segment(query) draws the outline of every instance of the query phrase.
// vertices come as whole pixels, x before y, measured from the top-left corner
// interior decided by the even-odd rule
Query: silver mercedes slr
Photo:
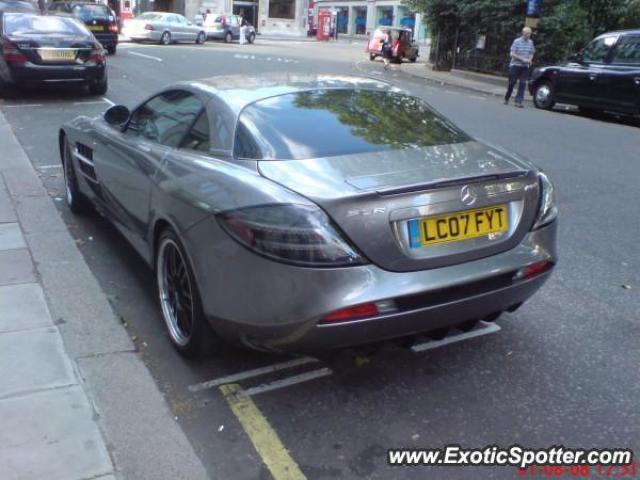
[[[497,147],[475,141],[416,97],[370,78],[279,74],[268,77],[217,77],[171,85],[132,109],[116,105],[97,118],[79,117],[64,125],[59,132],[59,148],[64,168],[67,203],[75,214],[96,209],[110,220],[154,270],[162,315],[174,346],[185,355],[198,355],[215,349],[219,338],[262,350],[304,352],[350,346],[459,326],[466,328],[481,320],[495,320],[503,311],[515,311],[545,283],[556,263],[557,210],[553,186],[545,174],[529,162]]]

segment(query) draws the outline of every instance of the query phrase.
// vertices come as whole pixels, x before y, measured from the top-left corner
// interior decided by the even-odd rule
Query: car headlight
[[[339,267],[365,264],[366,260],[346,239],[339,229],[320,208],[302,205],[284,204],[252,207],[227,212],[217,216],[219,223],[230,236],[253,251],[277,261],[307,267]]]
[[[539,171],[540,199],[537,217],[533,229],[538,229],[550,223],[556,219],[558,215],[558,211],[556,203],[555,192],[555,188],[545,173]]]

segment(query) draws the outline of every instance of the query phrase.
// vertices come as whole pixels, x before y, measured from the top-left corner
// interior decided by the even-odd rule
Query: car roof
[[[608,32],[601,34],[595,38],[599,38],[611,35],[626,35],[631,34],[636,35],[640,35],[640,29],[629,29],[625,30],[620,30]]]
[[[181,82],[165,89],[178,88],[185,86],[200,91],[209,96],[215,96],[228,106],[236,115],[246,106],[257,101],[276,96],[313,90],[325,89],[352,89],[382,91],[400,91],[387,83],[371,77],[316,75],[280,73],[256,76],[238,75],[218,76],[187,82]]]

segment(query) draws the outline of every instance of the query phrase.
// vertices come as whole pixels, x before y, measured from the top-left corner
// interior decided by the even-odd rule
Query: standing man
[[[507,105],[512,94],[515,85],[518,81],[519,83],[515,101],[515,106],[519,108],[523,108],[523,101],[530,68],[535,51],[534,43],[531,39],[532,31],[530,27],[525,27],[522,31],[522,36],[513,41],[510,52],[511,58],[509,70],[509,82],[507,91],[505,97],[504,104]]]

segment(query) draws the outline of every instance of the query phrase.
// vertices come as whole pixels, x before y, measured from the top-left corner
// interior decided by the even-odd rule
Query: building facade
[[[380,26],[388,26],[405,27],[413,29],[418,39],[427,37],[419,14],[416,14],[403,5],[400,0],[316,0],[315,4],[316,16],[318,11],[325,9],[337,12],[336,28],[339,34],[357,37],[365,37]]]

